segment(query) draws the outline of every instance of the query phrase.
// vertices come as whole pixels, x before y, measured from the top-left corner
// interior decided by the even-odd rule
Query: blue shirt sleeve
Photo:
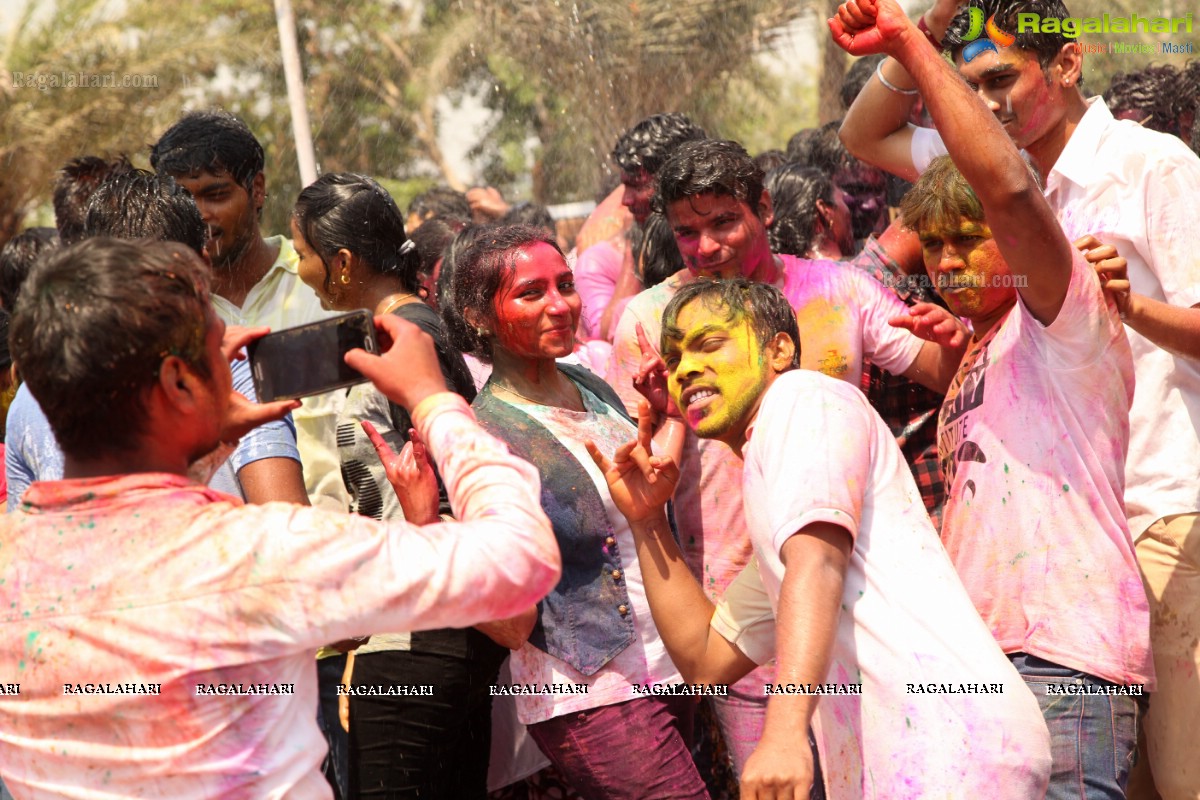
[[[290,458],[299,462],[300,458],[296,443],[296,431],[290,413],[284,419],[259,426],[242,437],[230,460],[235,474],[247,465],[262,459],[280,457]],[[232,362],[233,389],[253,402],[257,402],[257,396],[254,388],[252,374],[248,359]]]
[[[22,497],[32,482],[40,480],[58,480],[63,477],[64,457],[46,417],[26,385],[21,384],[10,407],[7,419],[5,465],[8,494],[7,510],[11,512],[18,508]]]

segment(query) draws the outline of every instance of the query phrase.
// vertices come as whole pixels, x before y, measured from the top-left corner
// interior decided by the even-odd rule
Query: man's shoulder
[[[653,339],[661,321],[661,315],[666,306],[683,285],[691,281],[691,273],[685,269],[669,277],[660,283],[637,294],[627,304],[618,325],[617,332],[614,337],[614,344],[619,340],[626,337],[632,338],[635,334],[631,323],[641,322]]]
[[[795,368],[778,376],[764,394],[759,423],[775,419],[777,414],[779,419],[787,419],[793,413],[802,413],[804,409],[814,409],[835,406],[847,409],[865,407],[868,403],[860,390],[846,381],[834,378],[815,370]]]
[[[298,273],[299,256],[291,240],[283,235],[267,237],[264,241],[273,249],[277,249],[277,254],[271,268],[281,267],[291,272]]]

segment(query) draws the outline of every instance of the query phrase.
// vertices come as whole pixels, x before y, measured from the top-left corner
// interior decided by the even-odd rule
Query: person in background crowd
[[[767,231],[772,252],[811,259],[839,260],[853,254],[854,244],[849,211],[843,193],[826,174],[817,169],[789,163],[765,174],[764,187],[771,198],[774,217]]]
[[[641,228],[641,233],[635,249],[635,257],[640,282],[648,289],[657,285],[686,267],[675,241],[674,233],[667,218],[662,213],[652,213]]]
[[[434,685],[433,696],[350,695],[349,792],[351,797],[417,797],[429,800],[481,800],[485,795],[492,713],[489,693],[506,650],[475,629],[442,629],[416,632],[363,631],[371,640],[355,649],[351,685],[355,690],[387,685]],[[346,173],[326,173],[299,194],[292,221],[292,239],[300,258],[299,275],[327,307],[341,312],[364,308],[376,316],[394,315],[417,326],[433,339],[446,386],[470,403],[476,391],[462,356],[450,346],[438,315],[419,298],[419,260],[414,243],[406,237],[401,213],[385,189],[369,177]],[[349,388],[336,425],[342,476],[351,499],[350,512],[378,520],[406,519],[413,524],[429,524],[452,512],[444,485],[436,481],[430,493],[411,498],[407,507],[393,490],[377,452],[381,442],[400,452],[409,440],[412,420],[405,409],[391,402],[370,383]],[[519,647],[518,636],[507,641]]]
[[[883,171],[854,157],[837,138],[840,120],[825,124],[812,133],[802,132],[789,140],[787,153],[789,162],[818,169],[828,175],[836,186],[844,192],[851,215],[853,237],[857,245],[863,243],[869,236],[882,234],[890,222],[887,211],[886,180]]]
[[[707,137],[704,131],[681,113],[653,114],[632,126],[619,136],[612,152],[612,159],[620,171],[621,184],[614,193],[620,192],[622,212],[611,210],[607,202],[601,204],[585,224],[604,229],[604,235],[593,234],[590,238],[581,229],[574,267],[578,289],[583,303],[581,336],[612,341],[615,326],[628,300],[644,287],[637,281],[629,232],[634,224],[642,226],[651,213],[650,202],[654,192],[654,175],[679,144]]]
[[[472,222],[472,209],[465,194],[443,186],[436,186],[414,197],[410,204],[405,222],[406,231],[414,232],[426,221],[433,218],[452,219],[467,223]]]
[[[110,176],[133,169],[132,165],[124,154],[110,160],[94,156],[84,156],[70,160],[59,171],[54,185],[52,202],[60,241],[64,244],[72,244],[82,238],[85,214],[91,194]]]
[[[419,261],[418,273],[421,286],[420,293],[422,298],[434,311],[438,311],[438,292],[437,288],[445,251],[456,234],[469,225],[454,219],[434,217],[428,220],[415,231],[409,233],[411,239],[414,243]]]
[[[1193,112],[1193,98],[1187,90],[1183,73],[1171,65],[1151,65],[1136,71],[1119,73],[1113,77],[1108,88],[1102,95],[1115,119],[1131,120],[1146,128],[1182,138],[1185,125],[1190,129],[1190,124],[1185,118]]]
[[[20,288],[38,260],[46,253],[60,245],[56,228],[36,227],[26,229],[6,243],[0,251],[0,306],[11,313],[14,311]]]

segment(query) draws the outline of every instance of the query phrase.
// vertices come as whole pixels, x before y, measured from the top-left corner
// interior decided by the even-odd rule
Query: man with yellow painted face
[[[640,395],[634,384],[642,359],[637,330],[640,325],[651,342],[658,341],[662,309],[678,290],[702,279],[741,277],[779,287],[796,311],[806,344],[800,365],[858,386],[865,358],[894,374],[903,374],[943,394],[961,358],[962,347],[926,342],[888,323],[896,317],[908,318],[908,309],[890,290],[854,266],[772,253],[766,231],[773,219],[772,201],[763,184],[764,175],[741,145],[733,141],[703,140],[681,144],[657,173],[656,205],[671,225],[686,268],[631,300],[618,325],[607,379],[636,416]],[[750,559],[751,548],[742,515],[740,467],[730,461],[723,447],[688,433],[680,466],[683,474],[675,509],[684,553],[697,576],[702,576],[711,599],[717,597]],[[767,667],[743,687],[732,687],[729,696],[712,701],[738,772],[756,743],[762,728],[765,700],[756,687],[771,678]],[[962,329],[948,314],[943,321],[950,335]],[[890,257],[877,243],[869,247],[881,260]]]
[[[827,798],[979,797],[1025,799],[1044,795],[1050,766],[1049,739],[1036,703],[985,627],[940,543],[904,459],[887,426],[855,386],[799,366],[797,321],[787,299],[775,287],[740,280],[695,282],[681,289],[664,310],[662,344],[670,394],[696,435],[718,444],[742,472],[742,503],[755,558],[713,603],[691,574],[661,510],[680,475],[670,459],[648,456],[650,425],[639,426],[640,442],[620,447],[611,461],[591,446],[592,456],[606,473],[614,501],[631,522],[651,610],[674,664],[689,683],[731,683],[774,657],[778,676],[757,690],[769,699],[765,729],[742,774],[742,798],[807,798],[814,771],[805,731],[811,722],[817,740]]]
[[[939,415],[939,444],[948,490],[942,533],[946,549],[985,622],[1040,701],[1054,743],[1050,798],[1122,798],[1134,755],[1139,702],[1131,695],[1153,688],[1155,677],[1149,642],[1150,614],[1122,502],[1134,380],[1130,345],[1115,307],[1107,302],[1097,274],[1066,237],[1037,180],[998,120],[892,0],[845,2],[830,24],[836,43],[853,54],[885,52],[906,69],[918,86],[951,157],[933,161],[901,204],[902,218],[921,238],[926,268],[953,311],[971,319],[975,335]],[[1069,692],[1079,699],[1065,704],[1061,696]]]

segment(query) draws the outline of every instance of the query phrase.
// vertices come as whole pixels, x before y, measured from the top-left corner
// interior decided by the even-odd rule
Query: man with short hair
[[[431,339],[416,327],[390,316],[375,323],[391,346],[381,357],[354,350],[345,359],[394,402],[408,409],[463,521],[420,526],[286,504],[246,506],[187,479],[188,466],[265,420],[281,417],[295,402],[257,406],[232,393],[228,358],[252,336],[229,337],[209,301],[208,271],[195,254],[179,244],[94,239],[57,253],[37,268],[12,324],[12,349],[66,456],[65,480],[34,484],[21,511],[4,517],[0,563],[4,662],[19,671],[20,694],[0,693],[0,777],[21,797],[151,796],[181,798],[331,796],[318,768],[325,751],[313,712],[318,688],[311,652],[322,643],[373,631],[464,627],[535,604],[560,578],[560,555],[540,503],[537,472],[480,429],[463,399],[446,391]]]
[[[1050,797],[1123,798],[1136,747],[1137,693],[1153,687],[1155,675],[1149,644],[1150,614],[1122,502],[1134,380],[1130,346],[1115,308],[1107,303],[1097,274],[1064,234],[1033,173],[1005,131],[1044,157],[1051,144],[1034,145],[1023,132],[1042,125],[1053,109],[1035,108],[1025,91],[1059,94],[1067,88],[1046,86],[1034,52],[977,54],[970,67],[987,58],[980,79],[992,90],[1008,75],[1014,113],[1005,128],[892,0],[844,4],[830,24],[837,44],[855,54],[885,52],[914,78],[951,156],[934,160],[901,204],[903,221],[920,235],[927,270],[953,312],[970,318],[975,334],[939,416],[939,443],[948,490],[942,533],[946,548],[976,607],[1041,704],[1054,743]],[[1070,85],[1078,78],[1075,47],[1065,47],[1049,59],[1049,70]],[[1079,700],[1064,704],[1067,691]]]
[[[637,277],[630,238],[634,224],[641,230],[650,214],[655,174],[675,149],[687,142],[706,138],[705,131],[681,113],[654,114],[633,125],[618,137],[611,156],[620,172],[621,183],[607,199],[601,203],[585,223],[577,238],[577,260],[573,266],[577,287],[584,305],[580,326],[586,337],[612,341],[615,327],[628,300],[643,288]],[[619,207],[614,201],[619,192]]]
[[[643,361],[637,331],[640,325],[649,341],[659,341],[662,310],[678,290],[700,279],[742,277],[779,287],[797,311],[804,344],[800,364],[859,386],[864,355],[887,370],[908,376],[936,390],[945,391],[961,357],[961,349],[924,342],[889,324],[890,319],[909,316],[906,307],[883,286],[852,266],[826,261],[813,261],[771,253],[766,229],[772,218],[771,200],[763,187],[763,175],[745,150],[735,142],[707,140],[683,144],[659,171],[656,203],[667,216],[687,268],[633,298],[619,322],[607,378],[633,415],[638,411],[640,396],[633,384]],[[741,510],[741,471],[720,445],[688,434],[684,444],[680,486],[675,508],[684,556],[714,599],[749,561],[751,548]],[[765,670],[714,703],[736,765],[739,769],[759,738],[765,699],[755,687],[771,675]],[[956,331],[960,326],[947,316],[943,322]]]
[[[151,146],[150,161],[156,172],[172,177],[191,193],[209,230],[208,252],[213,264],[213,304],[224,321],[229,325],[265,326],[277,331],[329,317],[313,291],[303,283],[298,274],[298,257],[286,236],[263,238],[259,222],[266,193],[263,148],[243,121],[224,111],[186,113]],[[336,450],[336,415],[339,395],[333,393],[304,400],[304,405],[293,416],[309,500],[314,504],[343,509],[348,505]]]
[[[1151,607],[1151,638],[1160,687],[1144,720],[1149,764],[1164,797],[1200,797],[1200,765],[1193,756],[1200,728],[1200,556],[1200,448],[1195,409],[1200,406],[1200,259],[1197,254],[1193,209],[1200,192],[1200,159],[1177,139],[1113,117],[1103,99],[1082,94],[1083,56],[1077,41],[1060,32],[1019,30],[1016,13],[1036,13],[1045,21],[1071,16],[1060,0],[1027,0],[1018,4],[987,0],[959,10],[953,0],[940,0],[923,18],[933,37],[951,53],[960,74],[1014,142],[1028,154],[1045,180],[1044,195],[1069,239],[1091,236],[1115,248],[1128,263],[1128,279],[1103,277],[1108,292],[1121,311],[1133,356],[1137,387],[1132,400],[1123,500]],[[857,156],[913,180],[945,147],[939,131],[913,128],[904,122],[917,94],[912,78],[895,59],[888,58],[847,115],[841,136]],[[966,40],[973,14],[1000,32],[999,45],[989,36]]]
[[[58,172],[53,191],[52,202],[60,241],[64,244],[73,244],[82,238],[87,206],[92,193],[110,176],[134,169],[126,156],[122,155],[108,161],[97,156],[82,156],[68,161]]]
[[[662,508],[681,474],[669,458],[649,456],[649,424],[639,425],[639,442],[619,449],[611,462],[588,444],[618,507],[630,520],[656,625],[672,659],[688,683],[733,683],[757,665],[776,659],[778,675],[757,690],[771,695],[763,735],[742,774],[742,798],[807,798],[814,769],[805,734],[811,720],[820,752],[826,796],[834,800],[857,798],[1032,798],[1044,796],[1050,761],[1049,738],[1037,706],[980,619],[937,538],[892,434],[855,386],[799,366],[803,349],[791,305],[777,289],[740,278],[733,281],[698,281],[682,287],[664,310],[661,342],[671,396],[695,435],[726,448],[725,457],[743,469],[742,500],[756,559],[713,602],[688,569]]]
[[[103,236],[121,239],[147,239],[183,243],[206,260],[207,229],[190,194],[169,177],[131,168],[109,177],[91,195],[79,240]],[[268,422],[247,433],[207,482],[210,487],[256,504],[277,501],[308,504],[291,419]],[[10,500],[8,511],[18,508],[25,490],[36,480],[61,480],[64,460],[48,421],[27,387],[22,385],[12,403],[5,461]],[[234,389],[253,401],[257,401],[248,360],[238,360],[232,365]]]

